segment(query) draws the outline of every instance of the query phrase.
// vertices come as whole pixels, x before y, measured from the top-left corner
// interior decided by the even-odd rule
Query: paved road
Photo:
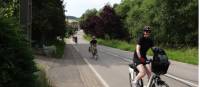
[[[36,56],[35,62],[42,66],[43,66],[47,74],[47,76],[53,86],[54,87],[104,87],[100,80],[98,78],[93,72],[89,66],[87,64],[77,52],[73,47],[71,44],[67,44],[65,48],[65,53],[63,57],[64,58],[59,59],[46,57],[42,56]]]
[[[77,35],[78,35],[78,44],[72,46],[76,49],[76,50],[86,62],[88,64],[89,64],[93,71],[98,77],[103,84],[108,87],[129,87],[128,74],[128,65],[130,62],[128,58],[132,56],[132,54],[131,52],[123,51],[116,49],[111,48],[103,46],[98,46],[99,51],[99,60],[95,61],[96,60],[91,59],[91,55],[87,51],[89,46],[87,41],[84,40],[82,36],[83,35],[82,31],[79,31]],[[162,76],[162,79],[166,81],[169,85],[170,87],[196,87],[195,85],[199,84],[198,83],[198,67],[193,65],[190,65],[182,63],[171,61],[171,64],[169,70],[168,76],[171,75],[175,76],[179,79],[184,80],[182,81],[173,79],[173,78],[165,76]],[[186,83],[182,83],[185,81],[186,81]]]

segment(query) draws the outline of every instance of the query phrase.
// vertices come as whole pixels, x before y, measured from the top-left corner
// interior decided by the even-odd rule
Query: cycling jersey
[[[146,52],[147,54],[148,49],[154,46],[154,44],[151,38],[142,36],[138,38],[137,43],[139,46],[140,44],[140,51],[141,57],[145,58],[145,61],[147,61]],[[137,63],[136,65],[141,64],[141,63],[136,52],[136,49],[134,52],[134,56],[133,61]],[[146,64],[145,62],[144,64]]]
[[[91,40],[90,43],[92,45],[96,45],[97,44],[97,40]]]

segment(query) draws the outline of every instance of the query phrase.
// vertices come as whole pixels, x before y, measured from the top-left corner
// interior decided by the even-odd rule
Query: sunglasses
[[[151,31],[150,30],[146,30],[143,32],[151,33]]]

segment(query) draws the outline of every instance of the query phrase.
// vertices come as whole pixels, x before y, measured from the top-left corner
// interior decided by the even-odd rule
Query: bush
[[[13,18],[11,17],[7,18],[0,16],[0,39],[0,80],[0,87],[34,87],[35,79],[36,78],[34,74],[33,74],[36,70],[35,63],[33,62],[33,58],[34,58],[30,49],[29,44],[27,44],[28,41],[22,36],[22,32],[20,30],[18,22]]]

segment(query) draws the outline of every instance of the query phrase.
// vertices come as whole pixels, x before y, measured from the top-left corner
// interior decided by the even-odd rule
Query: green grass
[[[64,54],[65,42],[63,41],[57,41],[53,44],[56,46],[56,52],[55,57],[58,58],[62,58],[63,54]]]
[[[44,69],[41,65],[37,65],[37,66],[39,70],[38,72],[37,70],[36,76],[37,74],[36,85],[35,83],[36,87],[53,87],[52,83],[50,81],[47,77],[46,73]]]
[[[135,49],[135,45],[133,44],[128,44],[128,43],[124,41],[114,40],[109,40],[97,39],[98,43],[99,44],[111,47],[121,49],[121,50],[132,51]],[[89,41],[90,40],[92,39],[91,36],[89,36],[85,35],[84,38]]]
[[[186,63],[191,64],[198,65],[198,48],[186,48],[176,49],[164,48],[164,49],[166,52],[169,58],[173,60]],[[97,39],[98,43],[99,44],[111,47],[120,49],[122,50],[131,51],[133,52],[135,48],[136,45],[133,43],[134,44],[130,44],[124,41],[116,40],[109,40]],[[87,40],[91,40],[91,36],[84,35],[86,36],[83,37]],[[147,54],[151,56],[153,55],[152,51],[148,51],[148,53]]]
[[[198,48],[189,48],[175,49],[170,49],[168,48],[166,52],[168,55],[170,59],[182,62],[191,64],[198,65]]]

